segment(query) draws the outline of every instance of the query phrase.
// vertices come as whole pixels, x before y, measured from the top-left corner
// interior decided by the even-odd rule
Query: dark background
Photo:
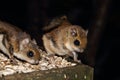
[[[84,61],[83,59],[83,63],[87,64],[94,67],[95,71],[94,72],[94,79],[97,80],[120,80],[120,68],[119,64],[120,58],[119,53],[120,53],[119,49],[120,45],[120,37],[119,39],[120,33],[120,9],[119,4],[120,6],[119,0],[107,0],[109,4],[107,7],[105,11],[106,11],[104,16],[99,15],[99,6],[99,1],[101,2],[100,4],[104,4],[104,1],[106,0],[104,0],[4,0],[0,1],[0,19],[4,21],[8,22],[15,25],[19,27],[23,30],[27,32],[36,39],[39,45],[41,45],[41,34],[43,34],[42,30],[41,29],[49,20],[57,16],[63,15],[67,15],[69,20],[73,24],[81,25],[84,29],[90,29],[89,36],[90,42],[97,42],[95,47],[93,49],[94,52],[87,54],[89,55],[87,61]],[[100,18],[95,18],[97,13],[97,17],[101,16],[102,18],[103,16],[102,20],[100,20],[102,22],[99,28],[98,32],[96,31],[97,25],[95,25],[99,19]],[[95,36],[92,38],[90,38],[90,37],[95,34],[100,34]],[[98,41],[93,39],[97,36]],[[93,46],[89,45],[88,50],[89,52],[89,46],[91,50],[91,47]],[[92,57],[94,61],[91,60]],[[94,32],[93,34],[90,33]],[[93,45],[95,44],[93,43],[92,43]],[[102,30],[101,28],[102,26]]]

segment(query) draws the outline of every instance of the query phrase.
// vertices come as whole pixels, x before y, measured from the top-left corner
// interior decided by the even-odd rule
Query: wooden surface
[[[1,80],[93,80],[93,74],[94,70],[93,68],[86,65],[79,64],[79,65],[72,67],[61,68],[57,69],[45,70],[41,71],[37,71],[29,73],[14,74],[14,75],[5,76],[1,78],[0,79]]]

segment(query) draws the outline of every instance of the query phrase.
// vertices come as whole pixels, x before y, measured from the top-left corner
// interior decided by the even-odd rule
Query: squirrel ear
[[[29,43],[29,38],[26,38],[22,40],[21,44],[24,45],[25,45]]]
[[[20,50],[21,50],[28,46],[29,40],[29,38],[27,38],[23,39],[20,43]]]
[[[86,35],[88,35],[88,29],[84,32],[86,32]]]
[[[31,41],[35,44],[37,44],[36,40],[34,39]]]
[[[76,28],[71,28],[70,31],[71,29],[70,33],[73,37],[77,36],[77,32]]]

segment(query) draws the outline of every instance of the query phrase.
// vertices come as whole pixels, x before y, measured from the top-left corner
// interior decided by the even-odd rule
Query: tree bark
[[[106,26],[105,27],[106,20],[107,12],[109,5],[110,1],[108,0],[99,0],[95,2],[93,3],[95,3],[94,8],[95,6],[94,10],[95,8],[94,12],[95,10],[94,15],[94,19],[91,21],[93,21],[91,27],[89,28],[88,41],[87,53],[87,57],[88,61],[87,59],[89,65],[94,66],[95,64],[95,57],[97,53],[98,47],[99,49],[99,44],[102,37],[101,37],[103,33]]]

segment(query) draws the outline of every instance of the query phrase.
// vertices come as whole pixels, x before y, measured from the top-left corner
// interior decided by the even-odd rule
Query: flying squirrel
[[[48,26],[46,26],[42,29],[45,31],[49,31],[42,36],[43,44],[48,55],[54,55],[56,54],[62,56],[66,55],[69,56],[73,57],[74,61],[78,62],[82,62],[81,61],[77,59],[78,55],[76,52],[78,52],[82,53],[86,47],[87,43],[87,35],[88,31],[83,29],[82,27],[77,25],[73,25],[68,21],[66,16],[61,16],[63,17],[56,18],[51,21]]]
[[[31,39],[30,35],[25,32],[22,31],[22,30],[15,26],[11,24],[1,21],[0,22],[0,51],[6,55],[12,60],[14,61],[14,59],[15,61],[14,56],[18,58],[19,59],[23,60],[31,64],[38,64],[40,59],[41,59],[41,55],[39,54],[41,54],[36,42],[36,41]]]

